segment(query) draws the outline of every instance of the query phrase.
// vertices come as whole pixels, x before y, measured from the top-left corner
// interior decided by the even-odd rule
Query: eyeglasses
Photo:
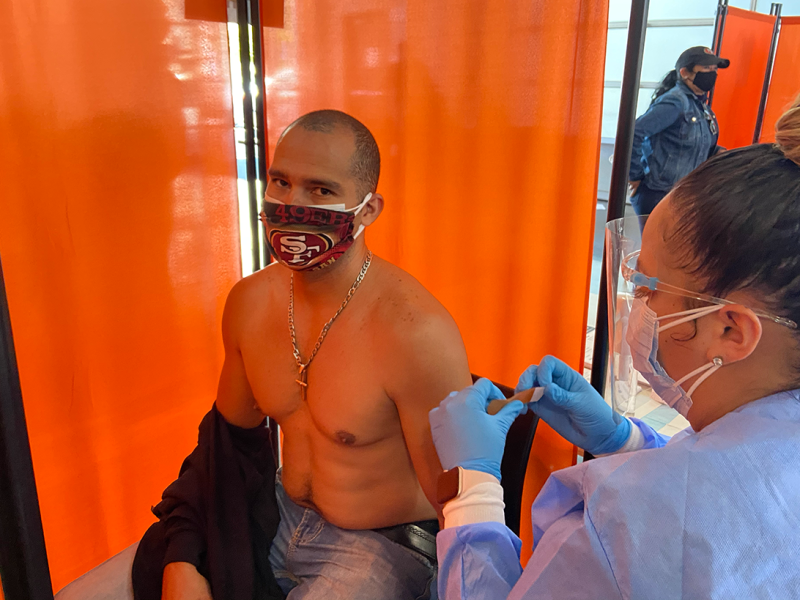
[[[659,291],[717,305],[742,305],[740,303],[688,290],[662,282],[658,278],[649,277],[634,268],[641,251],[636,251],[626,256],[621,265],[623,278],[630,283],[638,288],[646,288],[651,291]],[[789,319],[746,307],[759,317],[793,329],[797,329],[797,324]]]

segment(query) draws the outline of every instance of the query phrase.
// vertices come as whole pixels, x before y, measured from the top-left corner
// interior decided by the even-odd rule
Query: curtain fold
[[[213,402],[223,354],[220,333],[221,312],[227,292],[240,275],[236,178],[226,25],[185,20],[183,0],[142,0],[135,2],[9,0],[0,5],[0,245],[53,587],[57,590],[138,539],[154,518],[149,511],[196,442],[197,423]]]
[[[270,150],[285,126],[304,112],[324,108],[342,109],[363,121],[375,133],[383,159],[379,191],[387,198],[384,214],[364,235],[374,251],[416,276],[454,315],[466,343],[472,371],[513,386],[520,372],[546,354],[555,354],[579,369],[583,356],[595,210],[608,5],[603,0],[508,0],[502,3],[488,0],[355,0],[345,3],[328,0],[286,0],[283,29],[265,28],[264,51]],[[573,463],[573,448],[546,426],[541,424],[530,463],[527,507],[550,471]],[[530,545],[530,518],[523,513],[523,528],[527,527],[526,552]]]

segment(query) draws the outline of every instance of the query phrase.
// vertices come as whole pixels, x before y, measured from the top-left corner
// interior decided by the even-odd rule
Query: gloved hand
[[[517,400],[508,404],[495,415],[490,415],[485,411],[490,400],[505,398],[503,394],[488,379],[480,379],[474,384],[459,392],[453,392],[436,408],[430,411],[429,416],[433,440],[443,468],[447,470],[460,466],[465,469],[480,471],[494,475],[499,481],[501,477],[500,468],[505,446],[506,436],[511,425],[518,415],[526,409],[524,404]]]
[[[551,356],[546,356],[538,366],[531,366],[521,375],[516,391],[537,387],[545,387],[544,395],[539,401],[530,403],[528,407],[568,441],[595,455],[615,452],[621,448],[629,438],[632,425],[628,419],[616,413],[581,375],[561,361]]]

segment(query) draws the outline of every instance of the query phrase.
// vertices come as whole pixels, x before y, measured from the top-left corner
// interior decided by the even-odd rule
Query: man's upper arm
[[[265,417],[258,408],[246,375],[244,364],[239,345],[238,336],[247,315],[245,280],[237,283],[231,291],[226,302],[222,320],[222,331],[225,356],[220,378],[216,401],[217,409],[227,422],[239,427],[249,428],[258,426]]]
[[[405,330],[397,332],[398,342],[393,349],[392,356],[396,368],[387,391],[397,406],[406,443],[419,480],[427,497],[435,507],[436,485],[441,467],[431,436],[428,413],[439,404],[450,392],[457,391],[471,384],[471,380],[465,348],[458,328],[450,316],[442,310],[442,314],[427,315],[415,319],[413,329],[404,324]]]

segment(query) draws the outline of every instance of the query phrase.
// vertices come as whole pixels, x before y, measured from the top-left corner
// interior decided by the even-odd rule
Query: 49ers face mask
[[[319,206],[287,205],[268,198],[260,217],[266,228],[268,242],[277,260],[286,267],[298,271],[320,269],[330,265],[347,251],[364,229],[364,225],[353,235],[355,217],[372,197],[370,192],[356,208],[341,211]]]

